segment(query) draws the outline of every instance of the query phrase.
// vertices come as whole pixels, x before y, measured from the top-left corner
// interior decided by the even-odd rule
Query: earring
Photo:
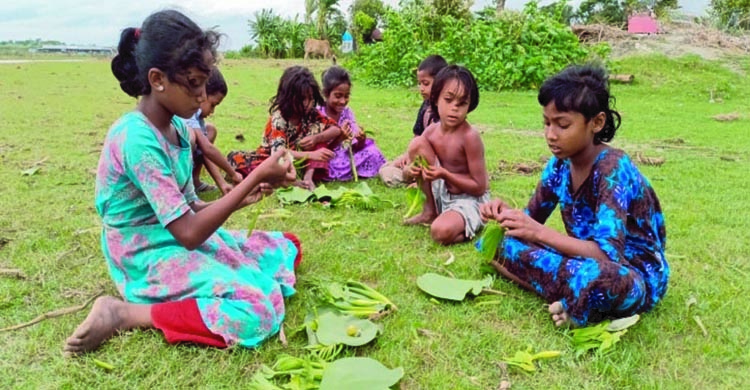
[[[158,92],[163,92],[164,90],[164,86],[162,85],[158,85],[160,86],[156,86],[158,87],[156,88]]]

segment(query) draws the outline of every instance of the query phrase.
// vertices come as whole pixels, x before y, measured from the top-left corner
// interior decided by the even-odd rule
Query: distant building
[[[40,48],[30,50],[41,53],[71,53],[80,54],[103,55],[110,56],[116,54],[115,49],[111,47],[87,46],[65,45],[44,45]]]

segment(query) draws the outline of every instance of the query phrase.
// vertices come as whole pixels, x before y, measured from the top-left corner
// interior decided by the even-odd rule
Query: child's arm
[[[286,155],[286,151],[277,151],[254,170],[232,191],[212,203],[206,204],[192,204],[191,208],[200,210],[196,212],[187,212],[165,226],[180,244],[189,250],[194,250],[207,240],[229,217],[235,210],[249,203],[247,198],[260,187],[261,182],[273,185],[285,185],[296,180],[296,173],[291,161],[286,161],[282,164],[279,160]]]
[[[603,261],[608,261],[609,257],[604,253],[598,243],[594,241],[582,240],[561,233],[538,222],[532,218],[522,210],[505,208],[501,212],[497,219],[502,227],[506,228],[505,235],[532,242],[555,249],[565,256],[572,257],[578,257],[593,258]]]
[[[337,145],[345,138],[345,134],[339,126],[332,126],[322,132],[317,134],[308,136],[299,141],[300,148],[307,151],[314,149],[316,145],[322,144]]]
[[[210,162],[216,165],[233,178],[236,183],[242,181],[241,175],[239,173],[235,172],[227,160],[222,154],[210,141],[202,132],[196,129],[192,129],[196,137],[196,141],[198,148],[200,148],[206,158],[206,162]],[[215,181],[216,179],[212,173],[212,178],[213,176]],[[207,168],[208,170],[208,163]]]
[[[209,174],[217,185],[222,193],[224,195],[230,191],[233,187],[231,184],[227,183],[222,174],[219,168],[214,163],[207,159],[205,159],[204,164]],[[236,176],[240,173],[235,172]]]
[[[469,194],[478,197],[483,195],[488,190],[488,178],[484,156],[484,147],[478,132],[472,130],[466,135],[464,145],[469,174],[460,174],[451,172],[440,166],[432,166],[423,170],[424,179],[433,180],[441,178],[452,185],[456,187],[463,193]]]

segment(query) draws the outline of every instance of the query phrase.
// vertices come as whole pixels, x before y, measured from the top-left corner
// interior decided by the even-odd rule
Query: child
[[[348,106],[351,88],[351,82],[349,74],[342,67],[334,66],[325,71],[322,76],[323,94],[326,105],[317,107],[318,111],[337,122],[340,127],[349,129],[354,138],[351,144],[352,154],[358,177],[369,178],[376,176],[380,168],[385,162],[385,158],[373,140],[366,138],[365,132],[357,125],[353,112]],[[330,181],[347,181],[353,179],[352,163],[350,159],[350,152],[342,146],[338,146],[333,150],[334,156],[329,162],[328,176],[323,179]]]
[[[200,175],[202,166],[205,162],[207,170],[216,183],[223,194],[228,193],[232,187],[222,176],[218,169],[221,168],[236,184],[242,181],[242,177],[239,173],[235,172],[221,153],[213,144],[217,136],[217,129],[213,124],[205,122],[205,118],[213,114],[215,107],[219,105],[227,95],[228,90],[225,80],[217,67],[213,67],[209,78],[206,84],[206,92],[207,98],[202,102],[199,111],[189,119],[185,120],[186,126],[192,129],[195,141],[193,154],[194,164],[192,176],[196,192],[205,192],[215,190],[214,186],[201,182]]]
[[[499,262],[492,262],[500,273],[542,296],[548,302],[553,321],[558,326],[571,321],[574,326],[582,326],[608,318],[624,317],[650,310],[665,294],[670,270],[665,257],[665,226],[658,199],[650,184],[624,152],[605,145],[613,138],[620,123],[620,115],[609,107],[611,99],[605,73],[601,68],[590,66],[571,66],[545,82],[539,91],[538,100],[543,109],[545,138],[553,156],[547,164],[536,190],[525,210],[514,210],[498,199],[482,206],[482,218],[496,220],[506,229],[504,241],[499,249]],[[543,225],[558,203],[567,234],[560,233]]]
[[[225,196],[210,204],[202,203],[195,195],[191,174],[192,170],[190,132],[177,117],[191,117],[206,99],[205,85],[215,61],[218,33],[204,32],[192,21],[177,11],[165,10],[150,15],[140,28],[128,28],[122,31],[117,54],[112,61],[112,70],[126,94],[139,99],[136,110],[122,116],[109,130],[99,161],[96,185],[96,208],[103,221],[101,243],[110,273],[124,301],[114,297],[98,297],[86,319],[67,340],[64,348],[67,354],[78,354],[92,350],[118,332],[135,328],[158,328],[170,343],[190,342],[218,347],[235,345],[254,347],[279,330],[284,317],[284,297],[294,294],[295,264],[301,260],[298,239],[289,233],[253,231],[249,237],[245,232],[224,230],[220,227],[234,211],[256,200],[261,192],[294,180],[295,172],[290,161],[282,161],[283,151],[274,154]]]
[[[270,155],[281,148],[290,148],[293,158],[306,160],[306,168],[303,180],[296,184],[311,190],[315,188],[314,180],[319,180],[327,175],[328,163],[335,155],[331,150],[348,136],[333,120],[318,112],[314,107],[325,104],[317,82],[307,67],[293,66],[285,70],[280,80],[276,96],[271,99],[270,116],[265,129],[261,144],[256,151],[248,152],[238,151],[230,152],[227,158],[235,170],[245,176],[251,172]]]
[[[448,65],[445,59],[439,55],[430,55],[419,64],[417,72],[417,79],[420,93],[423,98],[423,102],[419,110],[413,129],[414,138],[420,136],[428,126],[436,121],[436,117],[431,110],[429,102],[430,94],[434,78],[440,71]],[[408,154],[404,153],[393,161],[388,163],[381,168],[379,175],[384,184],[390,187],[395,187],[399,186],[404,182],[403,177],[403,169],[406,164]]]
[[[489,200],[488,186],[489,186],[484,156],[484,147],[479,134],[466,120],[466,116],[477,107],[479,100],[479,93],[473,76],[469,70],[463,67],[452,65],[441,70],[436,77],[431,92],[429,101],[432,112],[437,113],[440,121],[429,126],[422,135],[414,138],[410,144],[407,152],[409,165],[403,169],[407,180],[421,176],[423,180],[421,189],[427,195],[422,213],[406,221],[405,224],[431,224],[431,237],[444,246],[470,239],[485,225],[480,217],[479,206]],[[430,167],[422,168],[413,163],[418,155],[424,157]]]

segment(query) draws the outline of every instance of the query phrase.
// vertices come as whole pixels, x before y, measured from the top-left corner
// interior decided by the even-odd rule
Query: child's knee
[[[437,242],[444,245],[449,245],[455,243],[458,236],[463,234],[464,228],[465,227],[437,222],[432,224],[430,231],[432,239]]]
[[[423,154],[427,148],[431,148],[429,144],[425,138],[421,136],[412,139],[409,144],[407,151],[410,157],[419,154]]]

